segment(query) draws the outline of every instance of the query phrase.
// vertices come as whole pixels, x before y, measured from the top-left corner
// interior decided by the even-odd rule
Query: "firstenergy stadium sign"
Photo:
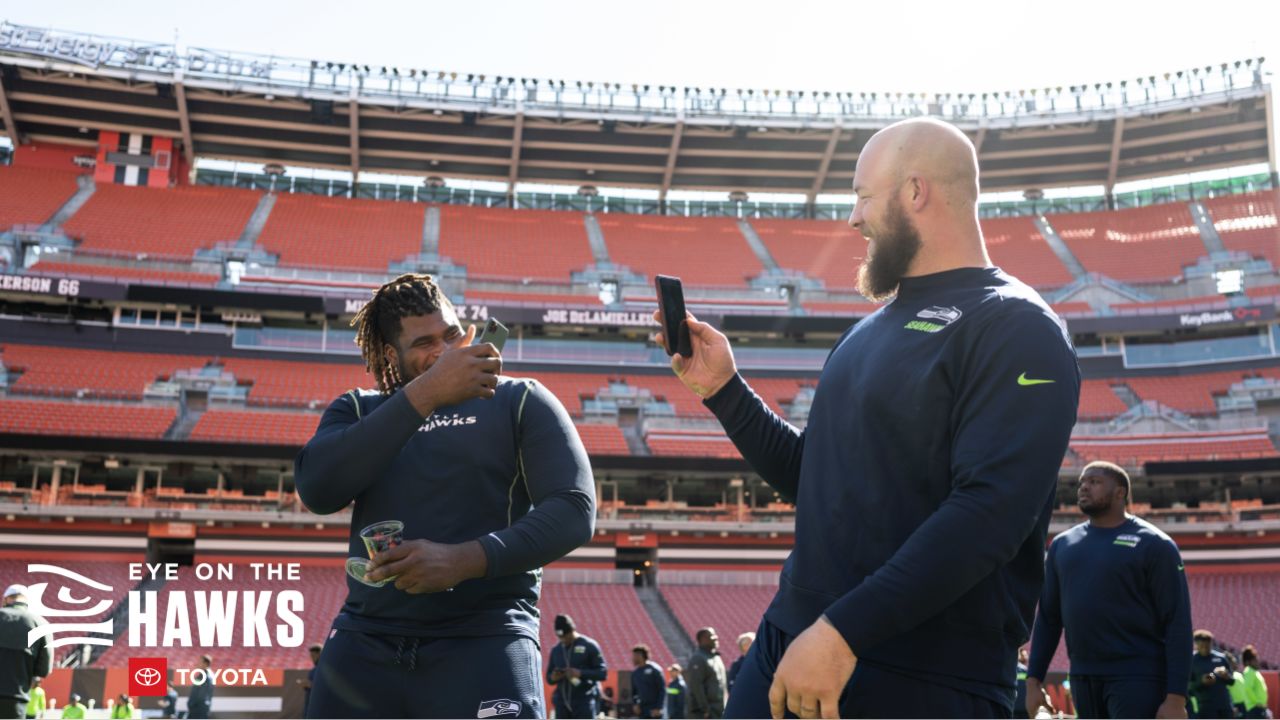
[[[165,71],[181,69],[191,72],[215,71],[222,73],[264,78],[270,77],[271,63],[235,58],[224,54],[194,49],[181,54],[173,46],[159,45],[140,45],[97,37],[55,32],[48,29],[0,22],[0,51],[41,57],[69,62],[97,69],[104,65],[134,67]]]

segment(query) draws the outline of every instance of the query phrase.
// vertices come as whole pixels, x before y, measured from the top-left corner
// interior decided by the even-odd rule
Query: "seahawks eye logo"
[[[489,718],[507,715],[518,715],[522,707],[520,703],[512,700],[494,700],[481,702],[476,718]]]
[[[40,637],[50,637],[49,648],[55,648],[68,645],[91,645],[112,646],[113,620],[109,618],[100,622],[51,622],[29,630],[27,643],[32,646]],[[109,598],[101,599],[90,607],[75,609],[53,608],[45,605],[45,593],[49,589],[50,581],[30,584],[28,588],[28,607],[31,612],[47,620],[51,618],[68,618],[85,619],[99,617],[109,609],[112,603]],[[90,589],[109,594],[113,592],[113,587],[96,581],[73,571],[57,566],[45,564],[29,564],[28,572],[59,576]],[[75,596],[71,584],[62,584],[58,589],[56,599],[62,605],[87,606],[94,601],[92,594]],[[89,633],[68,637],[56,637],[63,633]],[[101,635],[105,637],[90,637],[89,635]]]
[[[957,320],[962,316],[962,312],[958,308],[949,307],[932,306],[919,312],[916,317],[928,320],[935,320],[941,322],[945,325],[949,325]]]

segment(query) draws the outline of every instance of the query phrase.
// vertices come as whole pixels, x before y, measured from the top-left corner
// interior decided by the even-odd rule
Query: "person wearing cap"
[[[1082,470],[1078,484],[1078,506],[1089,519],[1055,537],[1045,559],[1045,580],[1034,625],[1028,670],[1025,712],[1033,717],[1041,705],[1057,712],[1042,683],[1065,628],[1075,708],[1080,718],[1185,718],[1189,659],[1186,650],[1191,643],[1190,597],[1180,552],[1172,539],[1153,525],[1126,512],[1131,486],[1127,472],[1109,462],[1092,462]]]
[[[607,666],[599,644],[591,638],[577,633],[575,624],[571,616],[560,614],[554,618],[554,629],[559,641],[551,650],[545,677],[548,683],[557,685],[552,697],[556,718],[595,718],[600,694],[599,683],[607,679]]]
[[[63,709],[61,717],[65,720],[84,720],[87,707],[81,703],[81,696],[77,693],[71,693],[69,697],[69,702]]]
[[[718,649],[718,636],[714,628],[705,627],[698,630],[696,634],[697,647],[690,659],[687,677],[689,697],[688,702],[688,718],[720,718],[724,715],[727,681],[726,670]]]
[[[673,663],[668,669],[670,680],[667,687],[666,716],[674,720],[686,718],[686,710],[687,686],[683,678],[683,667],[677,663]]]
[[[1243,679],[1245,703],[1245,712],[1244,717],[1254,719],[1267,717],[1268,699],[1268,691],[1267,686],[1259,670],[1260,663],[1258,653],[1253,645],[1246,645],[1242,651],[1241,658],[1244,668],[1241,674]]]
[[[1234,713],[1231,702],[1230,687],[1235,682],[1230,662],[1225,654],[1213,649],[1214,641],[1213,633],[1205,629],[1198,629],[1193,636],[1195,652],[1191,657],[1187,683],[1191,693],[1195,700],[1196,714],[1198,718],[1234,718]]]
[[[5,589],[0,615],[0,669],[0,718],[25,718],[30,697],[29,692],[34,678],[47,676],[53,669],[53,656],[49,647],[47,636],[40,637],[33,643],[29,643],[28,635],[31,630],[47,623],[27,607],[27,588],[19,584],[14,584]]]

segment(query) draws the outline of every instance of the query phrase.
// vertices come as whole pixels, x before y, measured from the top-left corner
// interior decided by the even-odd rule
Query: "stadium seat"
[[[1118,280],[1137,283],[1169,282],[1182,276],[1184,267],[1191,265],[1208,253],[1187,207],[1183,202],[1115,211],[1060,214],[1049,216],[1050,223],[1087,271],[1099,273]]]
[[[40,261],[29,268],[32,272],[80,277],[101,280],[111,280],[127,282],[142,281],[153,283],[212,286],[221,281],[221,275],[183,271],[157,269],[144,267],[121,265],[106,265],[80,262],[74,263]]]
[[[988,251],[994,264],[1023,282],[1038,288],[1051,288],[1067,285],[1075,279],[1053,252],[1030,217],[1014,217],[1010,218],[991,218],[980,220]]]
[[[584,270],[594,262],[582,213],[561,211],[493,209],[455,205],[441,206],[439,254],[467,267],[468,280],[495,278],[514,280],[542,280],[560,283],[568,283],[573,272]]]
[[[15,393],[70,397],[74,396],[131,400],[141,400],[146,387],[155,381],[169,378],[176,370],[203,367],[209,360],[200,356],[112,351],[14,344],[8,344],[0,348],[0,359],[9,370],[20,370],[21,374],[10,390]]]
[[[177,408],[122,404],[29,400],[0,397],[0,432],[23,434],[56,435],[74,437],[99,437],[160,439],[173,424],[177,416]]]
[[[1280,196],[1280,190],[1273,189],[1247,194],[1223,196],[1203,201],[1226,248],[1270,261],[1274,267],[1280,267]]]
[[[220,242],[236,242],[241,235],[261,196],[256,192],[218,187],[194,186],[163,189],[106,184],[99,184],[87,203],[63,226],[67,234],[82,241],[78,248],[116,255],[190,261],[197,250],[211,247]]]
[[[281,444],[300,446],[304,444],[314,435],[320,418],[319,414],[311,413],[257,411],[238,411],[218,409],[208,411],[201,416],[191,431],[190,440],[199,441]]]
[[[578,423],[576,428],[589,455],[594,456],[625,456],[631,454],[621,428],[615,425],[597,424],[584,424]]]
[[[235,376],[238,382],[249,385],[248,402],[253,405],[325,408],[343,393],[356,388],[373,388],[377,384],[366,372],[360,360],[352,358],[342,363],[328,363],[254,359],[235,357],[221,359],[223,369]]]
[[[421,251],[425,210],[424,206],[418,203],[324,197],[295,194],[280,194],[259,237],[259,243],[269,252],[278,254],[280,265],[322,269],[386,273],[390,263],[401,261]]]
[[[710,626],[716,629],[719,640],[719,649],[727,668],[740,654],[735,640],[741,633],[757,631],[765,612],[779,589],[775,586],[725,585],[681,585],[663,584],[661,592],[684,629],[692,639],[699,628]]]
[[[666,668],[675,659],[663,641],[659,632],[642,606],[634,588],[629,585],[543,583],[540,604],[542,618],[540,628],[541,648],[544,665],[552,647],[557,641],[551,620],[558,614],[568,614],[574,619],[578,632],[598,641],[610,670],[631,670],[631,649],[635,644],[644,643],[651,648],[651,659]],[[679,657],[678,662],[686,663],[687,659]]]
[[[648,278],[661,274],[680,276],[685,285],[715,287],[746,287],[748,279],[761,275],[763,268],[733,219],[611,214],[597,216],[612,260]]]
[[[749,222],[780,268],[802,272],[810,278],[822,280],[828,290],[855,290],[857,269],[866,253],[866,241],[844,221],[757,219]]]
[[[68,171],[17,166],[0,166],[0,232],[6,231],[15,225],[37,225],[49,221],[62,205],[77,192],[77,174]]]
[[[1084,461],[1105,460],[1128,466],[1139,466],[1148,462],[1202,460],[1221,460],[1272,457],[1280,454],[1264,430],[1235,432],[1227,431],[1198,433],[1173,433],[1153,435],[1076,436],[1071,439],[1070,448]]]
[[[1111,418],[1123,413],[1128,410],[1127,406],[1111,388],[1112,381],[1086,379],[1082,381],[1078,414],[1079,420]]]

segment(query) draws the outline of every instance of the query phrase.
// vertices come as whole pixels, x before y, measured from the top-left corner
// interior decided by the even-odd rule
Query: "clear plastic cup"
[[[369,559],[373,559],[377,553],[399,545],[403,542],[403,522],[396,520],[388,520],[369,525],[360,531],[360,536],[365,546]]]

